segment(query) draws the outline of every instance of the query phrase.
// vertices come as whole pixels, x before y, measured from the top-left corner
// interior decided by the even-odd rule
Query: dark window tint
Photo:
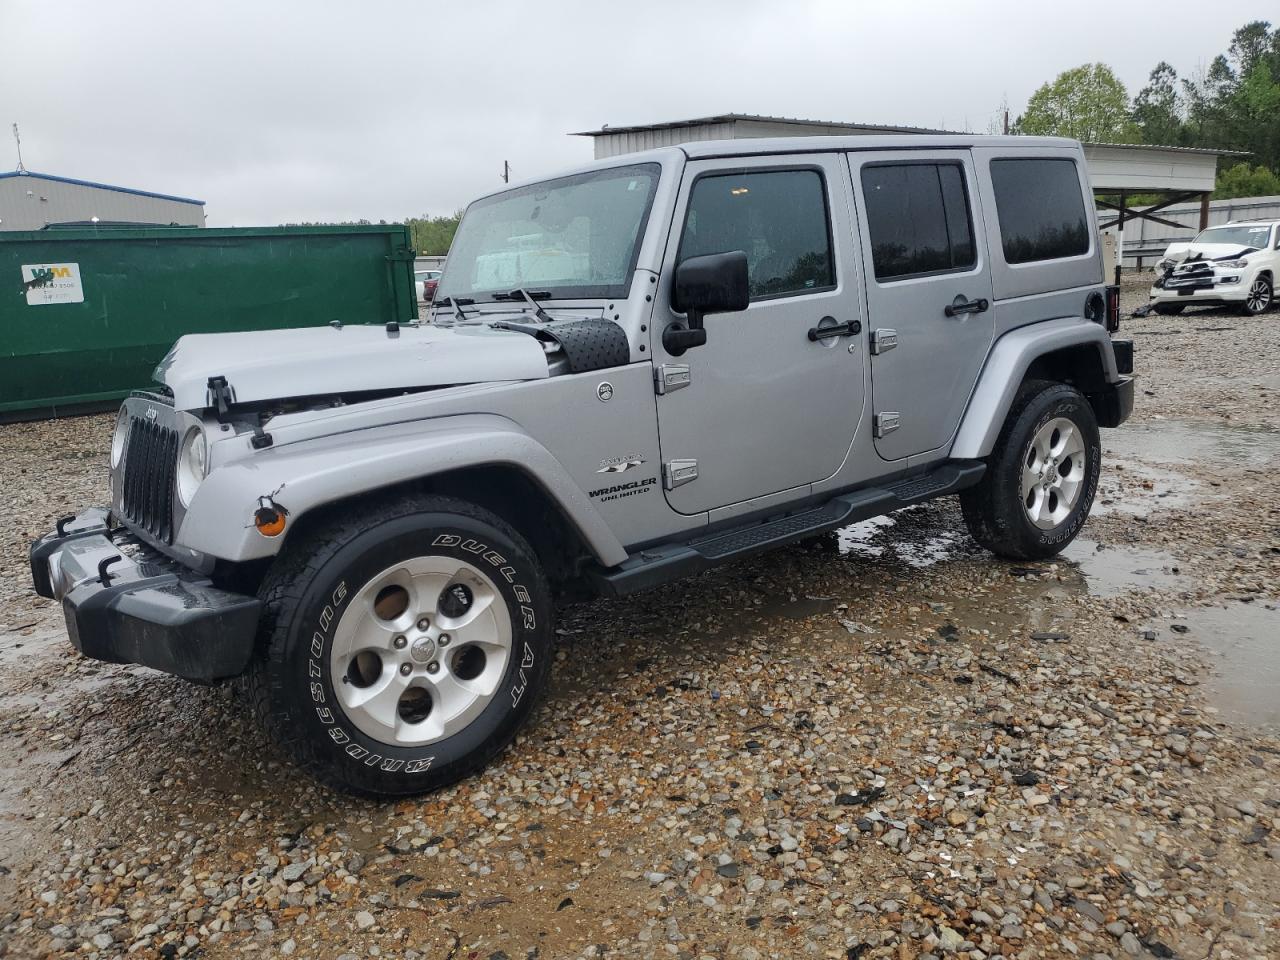
[[[1013,264],[1083,255],[1089,251],[1089,229],[1076,166],[1070,159],[994,159],[990,166],[1004,253],[1006,262]]]
[[[876,278],[881,281],[910,276],[971,268],[976,261],[969,208],[962,169],[955,164],[912,163],[896,165],[876,165],[864,167],[861,175]]]
[[[695,256],[741,250],[747,255],[751,299],[808,292],[834,287],[834,271],[824,185],[818,172],[807,170],[790,170],[705,176],[697,180],[692,188],[678,260],[682,261]]]

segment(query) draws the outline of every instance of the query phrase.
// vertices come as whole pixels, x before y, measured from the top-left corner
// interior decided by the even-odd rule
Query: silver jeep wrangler
[[[1099,427],[1117,427],[1132,411],[1132,343],[1113,339],[1119,299],[1105,281],[1082,150],[1074,141],[1039,138],[872,136],[695,143],[607,160],[555,179],[503,189],[466,209],[428,322],[181,337],[156,371],[157,386],[124,402],[111,447],[111,505],[66,518],[30,549],[36,591],[62,601],[72,644],[90,658],[141,664],[202,683],[237,678],[268,729],[300,764],[329,785],[366,794],[405,795],[436,789],[482,768],[513,739],[546,685],[553,652],[553,597],[584,590],[620,596],[931,498],[958,493],[970,533],[1002,558],[1050,558],[1076,536],[1090,511],[1100,471]]]

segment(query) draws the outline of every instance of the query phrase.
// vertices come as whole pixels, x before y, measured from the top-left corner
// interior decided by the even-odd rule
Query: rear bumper
[[[1117,427],[1127,420],[1132,413],[1134,402],[1134,381],[1132,376],[1123,376],[1118,382],[1107,385],[1101,392],[1090,395],[1091,405],[1094,410],[1097,422],[1100,427],[1111,428]]]
[[[31,545],[30,557],[33,585],[39,595],[61,601],[71,642],[83,655],[106,662],[139,664],[196,682],[211,682],[243,673],[252,655],[261,603],[256,597],[222,590],[211,581],[144,546],[124,530],[111,527],[108,512],[92,508]]]

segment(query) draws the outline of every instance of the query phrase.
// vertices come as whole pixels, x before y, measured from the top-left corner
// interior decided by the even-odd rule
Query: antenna
[[[21,142],[18,124],[15,121],[12,125],[12,130],[17,148],[18,161],[17,168],[17,172],[27,172],[23,160],[21,150]]]

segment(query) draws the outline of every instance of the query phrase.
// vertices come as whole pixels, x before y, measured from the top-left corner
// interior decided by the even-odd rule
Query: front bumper
[[[33,543],[30,550],[32,580],[38,595],[62,601],[70,641],[83,655],[106,662],[139,664],[193,681],[208,683],[243,673],[252,656],[261,603],[256,597],[219,589],[212,581],[147,547],[122,528],[112,527],[108,511],[95,508],[59,525],[59,529]]]
[[[1242,278],[1235,282],[1225,283],[1216,278],[1175,285],[1153,285],[1149,293],[1150,299],[1156,303],[1215,304],[1242,302],[1247,298],[1249,286]]]

